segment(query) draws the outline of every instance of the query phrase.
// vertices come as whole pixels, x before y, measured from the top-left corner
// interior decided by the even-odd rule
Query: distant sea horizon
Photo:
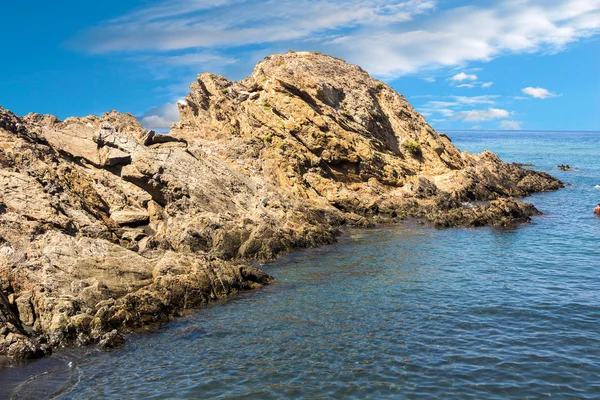
[[[433,128],[437,131],[452,132],[512,132],[535,133],[541,133],[545,132],[554,133],[600,133],[600,127],[597,131],[595,130],[551,130],[545,129],[547,130],[512,130],[490,129],[439,129]]]

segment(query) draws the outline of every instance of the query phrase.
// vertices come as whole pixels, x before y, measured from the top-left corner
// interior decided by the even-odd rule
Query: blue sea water
[[[263,267],[278,280],[274,285],[211,306],[177,320],[156,332],[131,336],[124,348],[110,353],[94,350],[58,352],[55,356],[29,365],[0,369],[0,396],[20,398],[212,398],[235,399],[324,398],[538,399],[543,398],[600,399],[600,220],[592,212],[600,197],[600,132],[477,132],[448,132],[457,147],[474,153],[489,149],[508,162],[535,163],[535,169],[551,173],[570,185],[561,191],[535,195],[529,198],[544,214],[529,224],[508,228],[491,228],[439,230],[413,222],[364,230],[349,230],[337,245],[296,252]],[[576,170],[564,173],[555,166],[568,163]]]

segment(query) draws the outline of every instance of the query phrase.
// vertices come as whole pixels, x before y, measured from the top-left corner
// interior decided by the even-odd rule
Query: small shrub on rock
[[[407,140],[402,143],[402,148],[406,151],[412,154],[416,155],[421,154],[421,151],[420,144],[412,140]]]

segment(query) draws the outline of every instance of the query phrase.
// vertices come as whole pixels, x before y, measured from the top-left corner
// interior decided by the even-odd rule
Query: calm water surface
[[[132,336],[123,349],[108,353],[91,349],[62,351],[51,358],[23,366],[0,369],[0,396],[19,398],[222,398],[226,399],[331,398],[520,398],[600,398],[600,220],[591,213],[600,198],[600,149],[600,133],[498,132],[449,132],[458,147],[475,153],[489,148],[507,161],[531,163],[572,185],[559,192],[535,195],[530,199],[546,214],[529,224],[507,229],[492,228],[439,230],[413,223],[375,229],[351,231],[334,246],[297,252],[264,267],[278,282],[255,293],[241,295],[173,322],[158,332]],[[560,163],[577,167],[575,172],[562,172],[555,168]]]

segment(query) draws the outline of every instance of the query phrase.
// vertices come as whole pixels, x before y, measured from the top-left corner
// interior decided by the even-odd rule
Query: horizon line
[[[513,130],[491,129],[436,129],[436,131],[444,132],[545,132],[568,133],[574,133],[578,132],[583,133],[600,133],[600,130],[559,130],[543,129]]]

